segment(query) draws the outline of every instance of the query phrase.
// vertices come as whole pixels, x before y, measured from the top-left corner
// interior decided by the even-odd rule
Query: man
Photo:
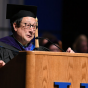
[[[8,62],[17,55],[19,51],[26,50],[30,50],[28,51],[34,50],[34,46],[31,42],[31,41],[34,37],[37,26],[36,20],[35,17],[36,19],[37,7],[35,6],[28,6],[20,5],[8,4],[7,7],[7,13],[6,18],[9,19],[10,19],[10,21],[12,29],[13,35],[6,37],[0,39],[0,67],[4,66],[6,62],[7,63]],[[70,49],[72,48],[68,48],[67,52],[74,52]],[[48,49],[41,48],[38,50],[46,50]]]

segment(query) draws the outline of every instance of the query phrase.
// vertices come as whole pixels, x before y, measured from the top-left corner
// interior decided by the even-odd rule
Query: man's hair
[[[13,23],[16,23],[16,25],[19,29],[20,25],[21,22],[23,17],[21,18],[20,18],[14,21],[14,22],[10,22],[11,24],[11,29],[14,34],[14,32]]]

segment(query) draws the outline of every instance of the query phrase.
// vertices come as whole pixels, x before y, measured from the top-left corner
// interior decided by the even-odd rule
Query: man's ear
[[[14,31],[17,31],[17,25],[18,24],[14,23],[13,24]]]

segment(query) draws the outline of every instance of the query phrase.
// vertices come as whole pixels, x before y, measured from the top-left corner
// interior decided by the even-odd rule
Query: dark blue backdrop
[[[38,6],[38,8],[37,15],[39,24],[38,22],[39,29],[38,27],[39,32],[39,36],[41,36],[41,35],[44,31],[48,31],[52,33],[56,36],[57,36],[58,39],[61,39],[61,35],[62,23],[62,0],[24,0],[24,4],[27,5],[34,5]]]

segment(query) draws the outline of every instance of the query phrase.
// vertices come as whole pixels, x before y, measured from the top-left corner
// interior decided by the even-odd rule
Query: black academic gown
[[[0,42],[0,46],[3,46],[1,47],[0,48],[0,60],[2,60],[6,63],[10,61],[12,59],[17,55],[18,55],[18,54],[20,50],[15,48],[14,47],[9,45],[2,42]],[[39,51],[50,51],[46,48],[41,46],[38,48],[34,48],[35,52],[36,50]]]
[[[6,64],[8,62],[12,59],[17,55],[18,55],[19,51],[20,50],[16,49],[13,47],[2,42],[0,42],[0,46],[3,46],[1,47],[0,48],[0,60],[3,60]]]

